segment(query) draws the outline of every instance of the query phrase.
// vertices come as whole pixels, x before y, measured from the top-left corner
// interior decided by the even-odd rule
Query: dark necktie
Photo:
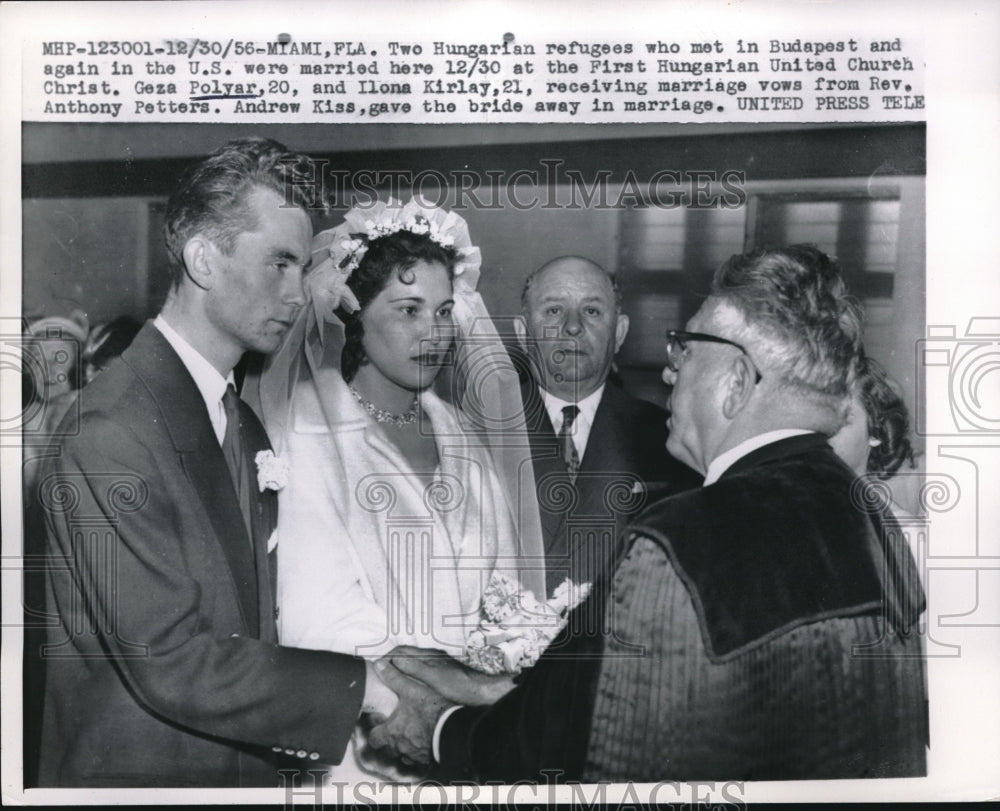
[[[253,542],[250,515],[250,492],[246,472],[247,465],[240,431],[239,398],[232,384],[229,384],[222,400],[227,422],[222,448],[230,473],[252,547]]]
[[[569,405],[562,408],[563,422],[558,437],[558,441],[562,459],[566,467],[570,481],[575,482],[580,463],[579,456],[572,437],[572,428],[580,409],[575,405]]]

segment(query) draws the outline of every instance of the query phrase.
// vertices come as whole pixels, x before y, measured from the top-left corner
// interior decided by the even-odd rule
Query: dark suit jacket
[[[561,780],[743,780],[924,775],[927,720],[921,640],[914,626],[924,604],[912,558],[900,535],[880,532],[880,517],[861,511],[852,500],[853,475],[818,434],[775,442],[741,459],[716,483],[653,504],[634,522],[630,548],[611,585],[592,596],[602,608],[609,631],[599,638],[577,632],[525,674],[521,684],[490,709],[462,708],[445,722],[441,736],[442,778],[545,782],[542,770],[561,769]]]
[[[198,389],[179,358],[156,328],[147,324],[124,355],[81,394],[80,418],[43,483],[50,565],[46,576],[49,611],[59,616],[49,630],[40,784],[44,786],[205,786],[278,785],[274,752],[282,751],[307,766],[340,761],[359,712],[365,681],[363,662],[337,654],[278,647],[265,543],[277,517],[275,492],[256,494],[249,537],[227,467]],[[240,422],[254,480],[253,452],[270,447],[261,425],[244,405]]]
[[[548,594],[568,576],[577,582],[594,582],[609,575],[620,552],[627,520],[646,504],[650,492],[676,491],[699,485],[704,478],[666,453],[666,410],[632,396],[608,382],[599,403],[574,488],[570,488],[558,446],[558,440],[537,386],[528,383],[522,390],[539,500],[546,559]]]

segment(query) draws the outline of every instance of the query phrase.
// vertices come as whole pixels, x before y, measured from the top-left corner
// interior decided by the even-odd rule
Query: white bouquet
[[[569,612],[588,596],[592,584],[575,584],[568,578],[555,590],[551,599],[546,602],[539,601],[530,590],[521,590],[512,579],[495,572],[483,595],[479,626],[469,634],[465,650],[465,662],[472,668],[490,674],[515,674],[535,664],[543,651],[566,625]]]

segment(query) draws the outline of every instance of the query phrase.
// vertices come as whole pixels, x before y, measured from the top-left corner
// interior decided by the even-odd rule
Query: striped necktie
[[[562,459],[566,467],[570,481],[575,483],[580,461],[578,453],[572,437],[572,428],[579,411],[578,405],[569,405],[562,408],[563,422],[558,437],[558,441]]]

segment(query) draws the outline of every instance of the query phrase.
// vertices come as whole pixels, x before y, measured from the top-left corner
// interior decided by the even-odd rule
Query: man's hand
[[[407,764],[428,764],[432,762],[432,744],[435,727],[441,713],[452,704],[421,682],[406,676],[384,659],[374,665],[382,680],[399,698],[398,704],[388,720],[373,727],[368,735],[368,745],[377,750],[386,750]]]
[[[490,675],[472,669],[454,659],[443,651],[426,649],[403,645],[395,648],[385,657],[401,672],[428,685],[438,694],[454,703],[469,706],[490,706],[515,687],[510,675]]]

